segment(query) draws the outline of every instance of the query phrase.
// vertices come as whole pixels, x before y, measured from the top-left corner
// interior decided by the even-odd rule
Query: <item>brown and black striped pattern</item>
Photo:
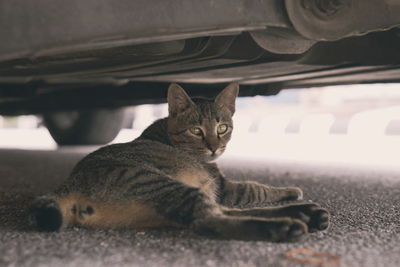
[[[308,232],[327,229],[329,221],[328,211],[313,203],[300,203],[278,207],[243,209],[233,208],[237,206],[261,205],[271,202],[302,199],[302,191],[295,187],[273,187],[253,182],[236,182],[226,179],[213,161],[223,153],[230,139],[233,128],[232,117],[235,111],[235,100],[238,93],[238,84],[232,84],[227,87],[213,100],[201,99],[191,99],[179,85],[172,84],[168,91],[169,116],[155,122],[146,129],[139,138],[129,143],[110,145],[91,153],[77,164],[66,183],[53,193],[37,199],[32,206],[32,221],[39,230],[52,231],[74,225],[108,228],[134,228],[167,226],[188,227],[199,233],[225,238],[248,240],[289,241],[296,240]]]

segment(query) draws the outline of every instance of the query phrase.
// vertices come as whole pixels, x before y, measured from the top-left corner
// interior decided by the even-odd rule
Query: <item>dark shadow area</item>
[[[34,198],[33,195],[14,193],[4,192],[0,192],[0,228],[3,229],[21,231],[25,231],[32,230],[32,227],[30,227],[29,218],[29,208],[30,204]]]

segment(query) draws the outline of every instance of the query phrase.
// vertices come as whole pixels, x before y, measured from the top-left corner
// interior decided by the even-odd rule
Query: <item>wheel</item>
[[[123,124],[124,116],[124,109],[100,109],[96,110],[70,111],[48,113],[43,115],[44,122],[54,140],[60,145],[86,145],[105,144],[113,140],[119,132]]]

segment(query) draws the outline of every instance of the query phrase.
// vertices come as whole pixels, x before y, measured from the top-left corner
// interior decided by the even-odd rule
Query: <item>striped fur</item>
[[[233,127],[232,118],[235,111],[234,104],[238,91],[238,84],[231,84],[218,95],[215,100],[197,99],[190,99],[182,88],[173,83],[168,90],[169,116],[155,122],[146,129],[138,139],[128,143],[106,146],[88,155],[77,164],[66,182],[52,194],[38,198],[32,206],[32,221],[39,230],[52,231],[74,225],[105,228],[135,228],[169,226],[188,227],[201,234],[207,234],[225,238],[249,240],[289,241],[296,240],[309,231],[322,230],[328,226],[328,212],[315,204],[299,204],[273,208],[263,208],[242,210],[231,208],[238,205],[260,205],[276,201],[301,199],[302,193],[298,187],[273,187],[251,182],[233,182],[224,177],[213,160],[223,153],[230,139]]]

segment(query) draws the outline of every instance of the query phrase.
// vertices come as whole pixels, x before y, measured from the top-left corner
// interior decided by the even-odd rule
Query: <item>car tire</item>
[[[69,111],[47,113],[43,115],[43,119],[44,123],[51,135],[58,145],[96,145],[109,143],[116,137],[122,127],[124,119],[124,109],[99,109],[95,110]]]

